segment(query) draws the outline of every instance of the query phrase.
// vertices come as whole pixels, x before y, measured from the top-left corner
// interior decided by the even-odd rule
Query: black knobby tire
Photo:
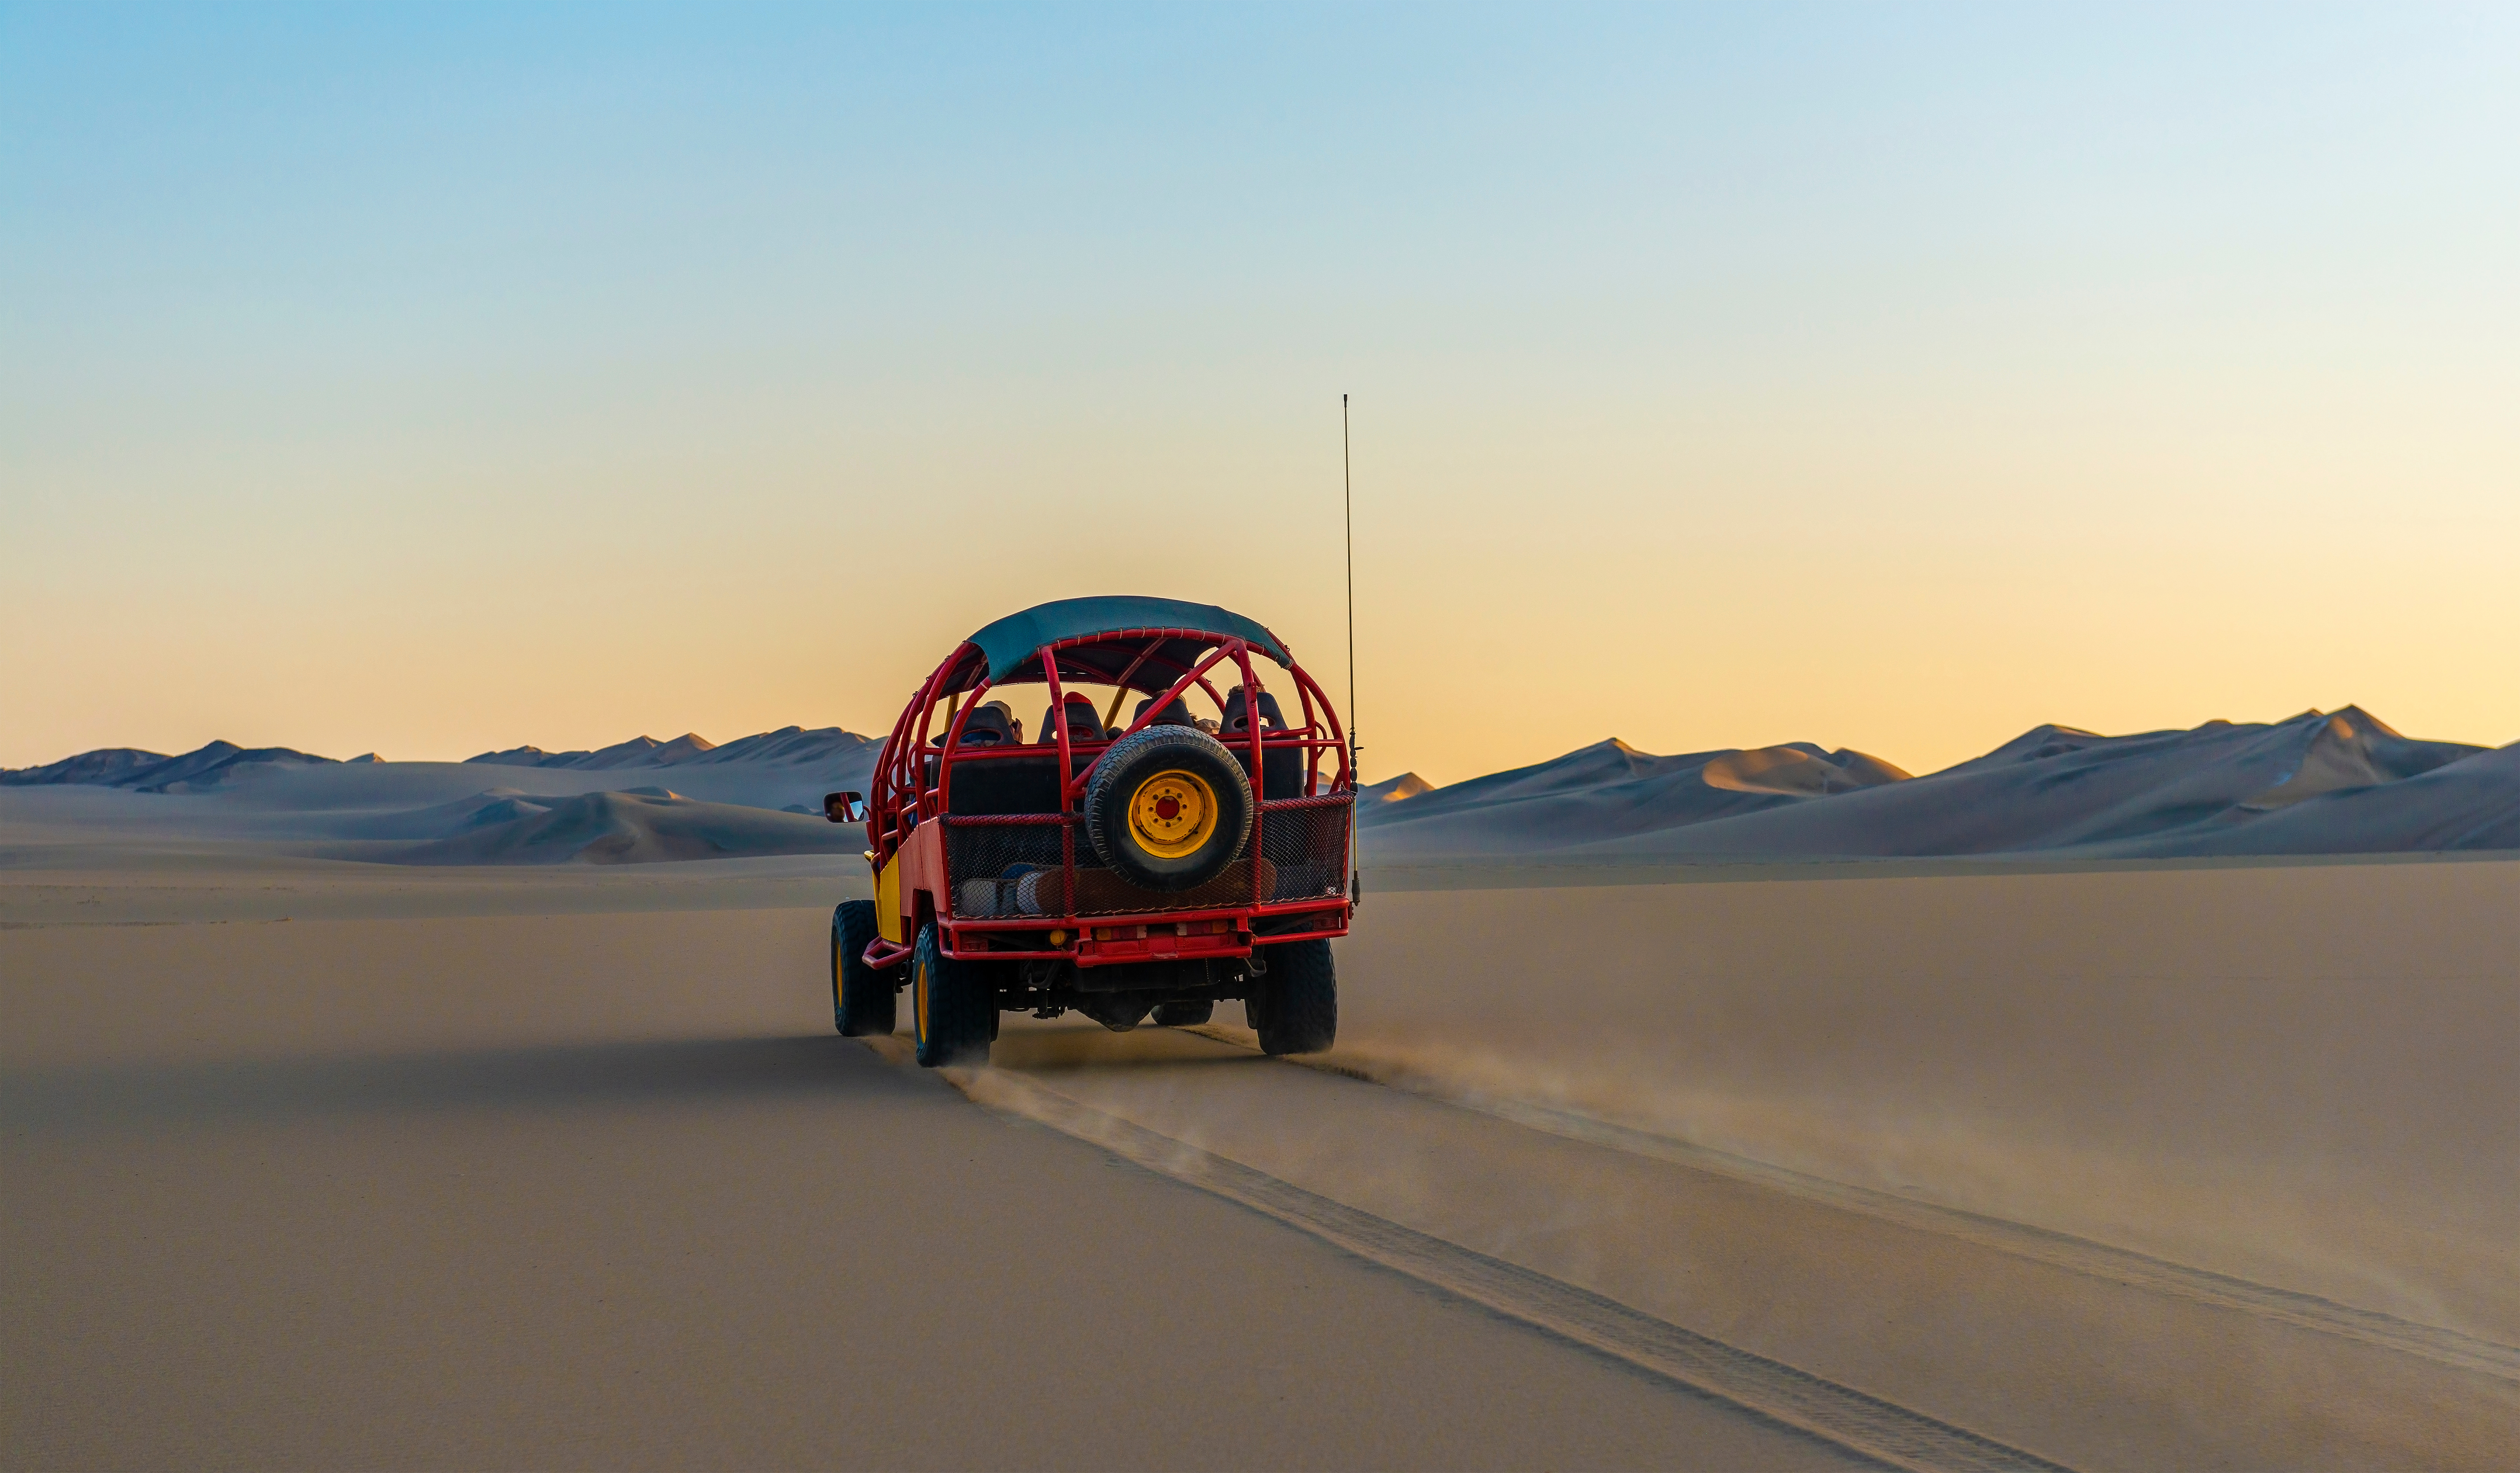
[[[1263,1051],[1271,1056],[1326,1051],[1333,1046],[1337,1027],[1336,980],[1332,953],[1328,940],[1314,939],[1262,948],[1267,972],[1253,979],[1253,995],[1246,1003],[1246,1017],[1259,1038]]]
[[[864,951],[878,934],[877,913],[873,901],[847,901],[835,908],[832,927],[832,952],[835,1031],[849,1037],[891,1035],[896,1025],[897,990],[901,979],[896,969],[878,971],[864,964]]]
[[[1158,1004],[1153,1010],[1152,1019],[1158,1026],[1189,1027],[1206,1024],[1211,1020],[1214,1004],[1213,1000],[1200,999],[1170,1002]]]
[[[1253,804],[1249,781],[1241,766],[1217,738],[1195,728],[1167,725],[1147,728],[1114,743],[1098,762],[1082,802],[1087,835],[1095,855],[1118,876],[1140,887],[1167,894],[1190,890],[1221,874],[1245,850],[1252,825]],[[1168,772],[1188,774],[1204,785],[1215,804],[1214,823],[1193,851],[1176,855],[1159,854],[1148,846],[1132,822],[1132,805],[1142,788]]]
[[[996,997],[990,967],[944,957],[938,928],[932,923],[921,928],[910,965],[917,1062],[925,1067],[983,1065],[988,1061],[996,1017]]]

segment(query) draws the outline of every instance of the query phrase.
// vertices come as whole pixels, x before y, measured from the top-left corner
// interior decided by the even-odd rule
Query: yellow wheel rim
[[[917,1035],[922,1042],[928,1033],[928,983],[927,968],[922,960],[914,968],[914,996]]]
[[[1138,843],[1152,855],[1165,859],[1178,859],[1197,852],[1217,828],[1218,804],[1214,791],[1203,780],[1187,771],[1169,770],[1147,779],[1133,794],[1129,804],[1130,822]]]

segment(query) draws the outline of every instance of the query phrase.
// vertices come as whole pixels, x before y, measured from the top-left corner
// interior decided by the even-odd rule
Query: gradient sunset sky
[[[1615,736],[1663,753],[1804,738],[1932,771],[2048,720],[2116,733],[2360,703],[2410,735],[2498,744],[2520,737],[2520,17],[2506,5],[952,8],[4,6],[0,29],[0,765],[122,744],[180,751],[211,738],[411,759],[831,723],[880,734],[921,673],[988,618],[1058,596],[1135,591],[1220,602],[1270,623],[1333,690],[1343,689],[1338,395],[1354,394],[1361,717],[1369,773],[1456,781]]]

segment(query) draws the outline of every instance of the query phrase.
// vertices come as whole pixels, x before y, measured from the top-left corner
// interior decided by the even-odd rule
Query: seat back
[[[1149,725],[1195,726],[1185,701],[1177,697]],[[1153,696],[1141,699],[1133,710],[1132,725],[1145,716],[1153,703]]]
[[[1002,701],[992,700],[970,711],[965,724],[961,740],[965,745],[994,745],[1017,743],[1021,740],[1020,727],[1013,718],[1011,709]]]
[[[1238,685],[1229,693],[1222,709],[1221,729],[1227,733],[1247,731],[1250,717],[1250,704],[1243,687]],[[1261,725],[1265,731],[1282,731],[1286,726],[1275,694],[1264,690],[1259,695],[1257,704]]]
[[[1069,694],[1064,701],[1067,715],[1071,743],[1105,740],[1106,734],[1091,700],[1079,694]],[[1055,745],[1058,739],[1057,707],[1045,709],[1036,739],[1036,744]]]
[[[1263,750],[1261,787],[1264,800],[1302,796],[1304,754],[1301,749]],[[1253,704],[1242,686],[1238,685],[1230,692],[1223,706],[1220,737],[1239,755],[1246,751]],[[1263,732],[1282,732],[1287,729],[1275,694],[1263,690],[1255,703]]]

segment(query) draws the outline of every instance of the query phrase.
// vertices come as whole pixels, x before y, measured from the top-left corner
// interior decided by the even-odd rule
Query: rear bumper
[[[1159,960],[1243,958],[1257,945],[1346,934],[1351,909],[1343,896],[1329,905],[1319,902],[1132,915],[1044,919],[944,921],[946,954],[961,959],[1000,960],[1064,960],[1081,968]]]
[[[1344,896],[1337,900],[1138,915],[972,920],[940,919],[944,956],[961,960],[1064,960],[1082,969],[1146,961],[1247,958],[1256,947],[1297,940],[1335,938],[1347,933],[1352,908]],[[909,960],[909,948],[878,939],[870,945],[863,959],[870,967],[892,968]]]

